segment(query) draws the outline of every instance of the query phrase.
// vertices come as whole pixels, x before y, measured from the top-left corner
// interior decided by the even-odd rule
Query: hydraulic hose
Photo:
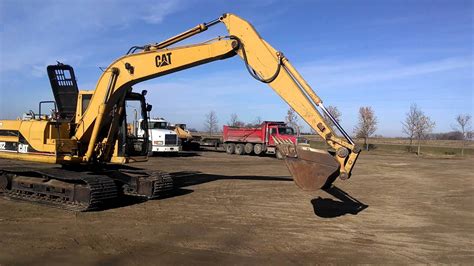
[[[274,74],[270,77],[266,79],[259,76],[253,68],[249,65],[247,56],[244,45],[238,37],[234,36],[230,36],[230,39],[234,39],[238,41],[239,43],[240,48],[242,49],[242,53],[244,61],[246,68],[251,76],[255,79],[259,81],[267,84],[273,82],[278,76],[280,72],[282,63],[282,59],[279,55],[278,57],[278,61],[277,68]]]

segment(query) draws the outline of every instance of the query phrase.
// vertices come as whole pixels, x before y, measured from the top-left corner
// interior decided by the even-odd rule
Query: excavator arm
[[[128,53],[111,64],[103,73],[97,84],[95,92],[85,113],[77,123],[74,138],[81,143],[88,143],[82,160],[88,161],[95,157],[105,161],[109,159],[121,114],[124,108],[124,95],[131,90],[132,85],[147,80],[213,61],[238,55],[242,58],[249,73],[257,80],[266,83],[318,133],[335,152],[331,153],[306,147],[298,146],[275,139],[279,149],[286,157],[286,163],[298,186],[306,190],[317,190],[338,176],[342,179],[349,179],[351,171],[360,151],[349,136],[325,108],[320,99],[282,53],[278,51],[262,39],[250,23],[233,14],[225,14],[218,19],[200,25],[160,43],[132,47]],[[169,48],[171,45],[197,34],[221,22],[225,25],[229,33],[228,37],[220,37],[209,42],[193,45]],[[326,113],[344,137],[339,137],[322,117],[318,108]]]
[[[360,148],[356,146],[354,142],[324,106],[321,100],[283,54],[275,49],[264,40],[260,36],[250,23],[233,14],[225,14],[220,19],[226,26],[231,36],[239,40],[240,46],[238,53],[245,63],[251,75],[258,80],[268,84],[288,105],[296,111],[307,124],[325,140],[330,147],[336,151],[334,154],[306,147],[298,147],[294,145],[277,139],[276,143],[280,143],[278,148],[286,155],[286,163],[298,186],[306,190],[314,190],[320,188],[338,176],[342,179],[350,178],[350,174],[360,152]],[[334,131],[323,118],[317,108],[319,108],[326,114],[345,138],[338,137]]]

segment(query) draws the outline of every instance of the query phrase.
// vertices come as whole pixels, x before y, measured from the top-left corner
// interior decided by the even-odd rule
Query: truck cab
[[[151,144],[151,152],[156,153],[175,153],[181,150],[179,143],[179,138],[175,131],[169,129],[168,123],[165,119],[161,118],[154,118],[148,120],[149,137]],[[144,122],[145,121],[141,120],[138,126],[138,136],[144,135],[145,131],[144,129],[145,127]]]
[[[289,142],[297,144],[297,138],[294,129],[283,122],[268,121],[263,123],[262,126],[266,128],[265,131],[265,144],[264,149],[267,154],[275,154],[278,159],[282,158],[281,154],[275,146],[280,142]]]

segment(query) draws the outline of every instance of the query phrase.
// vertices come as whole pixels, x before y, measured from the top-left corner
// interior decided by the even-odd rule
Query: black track
[[[45,169],[25,168],[13,168],[0,169],[0,193],[6,197],[11,199],[20,200],[48,205],[54,207],[76,211],[88,211],[104,208],[106,204],[124,194],[126,195],[143,197],[150,199],[161,197],[173,191],[174,187],[172,176],[167,173],[159,171],[145,171],[138,169],[129,169],[111,170],[88,172],[81,172],[77,170],[68,170],[61,168],[49,168]],[[28,178],[24,181],[27,185],[18,185],[22,181],[22,178]],[[40,185],[36,186],[37,181]],[[52,179],[54,183],[50,182]]]
[[[0,170],[0,179],[5,180],[6,175],[10,175],[10,187],[3,188],[3,193],[6,197],[17,200],[22,200],[51,206],[64,209],[76,211],[88,211],[97,209],[102,207],[105,203],[118,197],[118,189],[113,179],[107,176],[95,175],[88,175],[85,173],[76,173],[61,169],[40,169],[11,168]],[[89,196],[86,201],[76,201],[68,197],[58,197],[57,193],[42,190],[38,191],[33,188],[20,188],[11,186],[11,181],[20,177],[24,177],[35,178],[39,180],[56,180],[65,184],[71,184],[82,185]],[[55,187],[51,187],[53,191]]]
[[[144,192],[136,189],[129,189],[128,185],[124,185],[124,194],[134,196],[138,196],[145,197],[149,199],[157,198],[173,191],[174,187],[173,179],[171,175],[165,172],[159,171],[144,171],[124,170],[120,170],[119,172],[126,175],[130,175],[135,176],[135,179],[138,186],[145,183],[152,183],[152,187],[151,191],[147,191],[147,193],[142,193]]]

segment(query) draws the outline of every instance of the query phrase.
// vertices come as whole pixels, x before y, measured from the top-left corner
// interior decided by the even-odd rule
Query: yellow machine
[[[282,53],[278,51],[261,38],[250,23],[233,14],[225,14],[218,19],[200,25],[162,42],[140,46],[134,46],[123,56],[114,61],[101,75],[94,91],[79,91],[73,70],[70,66],[60,64],[47,67],[55,99],[55,111],[50,115],[41,114],[41,102],[39,115],[32,113],[23,120],[0,120],[0,158],[58,164],[63,167],[50,169],[10,168],[0,169],[0,192],[8,197],[50,204],[77,210],[90,210],[124,193],[152,198],[170,190],[172,186],[172,178],[164,173],[136,171],[126,168],[113,167],[110,162],[122,163],[145,159],[149,148],[147,129],[141,137],[126,129],[130,120],[126,110],[131,106],[135,109],[135,117],[140,114],[146,130],[147,113],[152,107],[146,104],[144,98],[146,91],[139,93],[132,92],[132,86],[137,83],[214,61],[240,55],[248,71],[256,80],[266,83],[320,135],[336,153],[299,146],[275,139],[286,158],[286,163],[297,185],[306,190],[318,189],[338,178],[348,179],[360,151],[348,135],[324,107],[320,99]],[[171,47],[171,45],[204,31],[219,23],[224,23],[230,35],[199,44]],[[318,108],[328,116],[341,133],[342,137],[335,134],[319,113]]]
[[[195,139],[188,129],[186,129],[186,124],[175,124],[170,126],[170,129],[175,131],[176,135],[177,134],[181,144],[183,150],[199,150],[200,146],[200,144],[199,143],[195,141]]]

